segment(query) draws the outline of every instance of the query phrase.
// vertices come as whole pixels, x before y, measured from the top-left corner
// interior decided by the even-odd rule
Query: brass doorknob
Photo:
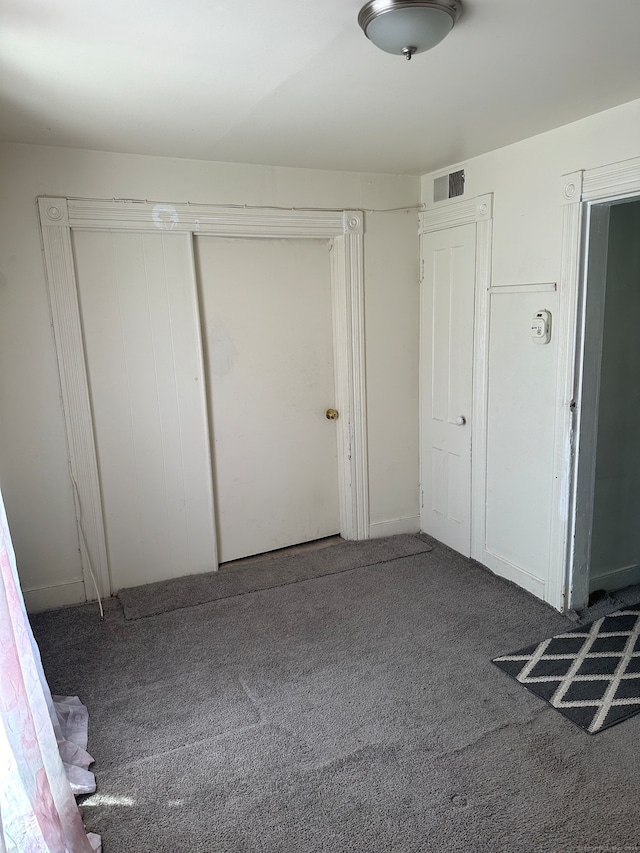
[[[332,408],[330,408],[326,410],[326,418],[330,420],[334,420],[338,419],[339,415],[339,414],[337,410]]]

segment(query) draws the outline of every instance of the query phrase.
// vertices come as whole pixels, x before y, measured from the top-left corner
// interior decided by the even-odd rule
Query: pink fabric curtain
[[[100,837],[85,832],[69,778],[73,781],[76,792],[90,790],[85,784],[93,778],[87,769],[92,760],[77,737],[67,741],[45,678],[38,649],[29,624],[18,579],[15,558],[2,497],[0,492],[0,853],[93,853],[100,850]],[[72,718],[85,709],[74,696],[59,707]]]

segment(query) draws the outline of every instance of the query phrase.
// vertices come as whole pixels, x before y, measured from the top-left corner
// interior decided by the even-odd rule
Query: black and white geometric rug
[[[532,692],[544,699],[569,719],[590,734],[595,734],[640,712],[640,603],[619,610],[595,621],[591,624],[555,636],[514,653],[493,659],[493,663]]]

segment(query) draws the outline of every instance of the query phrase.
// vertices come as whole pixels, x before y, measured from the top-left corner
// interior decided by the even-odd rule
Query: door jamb
[[[361,211],[330,210],[312,211],[236,207],[216,205],[171,204],[129,200],[105,200],[41,197],[37,198],[60,382],[86,599],[109,595],[111,590],[100,485],[79,308],[71,234],[73,227],[85,230],[152,231],[165,230],[212,236],[237,237],[330,239],[332,246],[331,274],[336,388],[336,403],[342,417],[337,421],[340,516],[342,537],[349,539],[369,539],[368,449],[367,444],[364,323],[363,216]],[[217,569],[217,554],[213,554],[212,569]]]
[[[575,521],[573,559],[573,608],[581,608],[587,605],[589,596],[591,549],[590,529],[593,517],[596,470],[596,454],[599,414],[600,365],[602,356],[605,297],[606,287],[595,289],[606,279],[607,253],[606,241],[604,252],[592,257],[592,247],[595,227],[606,239],[608,235],[610,205],[604,205],[604,210],[594,210],[591,203],[585,203],[583,211],[582,245],[583,263],[578,299],[578,324],[576,348],[576,371],[574,400],[581,400],[574,406],[575,456],[573,463],[573,475],[575,482],[572,512]]]

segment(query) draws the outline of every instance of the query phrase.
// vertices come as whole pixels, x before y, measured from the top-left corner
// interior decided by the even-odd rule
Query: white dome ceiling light
[[[379,48],[389,53],[405,56],[409,61],[414,54],[429,50],[443,40],[453,27],[461,14],[462,6],[460,0],[370,0],[361,9],[358,16],[358,22],[367,37]]]

